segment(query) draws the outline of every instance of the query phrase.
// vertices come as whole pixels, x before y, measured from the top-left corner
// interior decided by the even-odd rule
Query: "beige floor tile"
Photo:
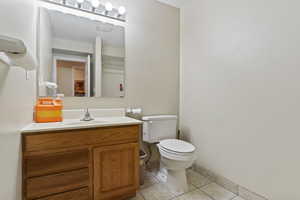
[[[145,188],[140,191],[141,195],[143,196],[145,200],[168,200],[174,198],[176,195],[169,190],[165,184],[161,183],[157,184],[155,184],[149,187]]]
[[[220,186],[215,183],[211,183],[201,188],[200,189],[216,200],[230,200],[236,196],[235,194],[227,190]]]
[[[127,200],[144,200],[143,196],[138,192],[136,196],[137,197],[134,197]]]
[[[233,200],[244,200],[244,199],[238,196],[232,199]]]
[[[245,188],[241,186],[239,186],[239,196],[245,199],[250,200],[266,200],[268,199],[251,191],[246,188]]]
[[[188,191],[185,193],[189,192],[196,190],[197,188],[193,185],[189,183],[188,184]],[[184,194],[183,192],[180,192],[172,191],[172,188],[170,188],[170,191],[176,196],[178,196]],[[168,186],[166,183],[165,185],[168,187]]]
[[[227,190],[232,192],[237,195],[238,193],[238,184],[237,184],[226,178],[222,176],[218,175],[216,175],[215,178],[215,182],[219,185],[226,189]]]
[[[210,197],[203,192],[199,190],[194,190],[194,191],[187,193],[175,198],[174,200],[213,200]]]
[[[190,192],[197,189],[192,183],[188,182],[188,192]]]
[[[210,183],[211,181],[207,178],[196,172],[192,170],[187,170],[187,179],[188,183],[193,185],[199,188],[200,187],[204,186]]]
[[[162,169],[162,170],[155,173],[155,176],[159,182],[166,183],[167,181],[167,175],[168,171],[164,169]]]
[[[145,172],[144,179],[144,184],[139,187],[142,189],[146,188],[154,184],[160,183],[159,182],[156,177],[152,174],[154,173],[149,172]]]

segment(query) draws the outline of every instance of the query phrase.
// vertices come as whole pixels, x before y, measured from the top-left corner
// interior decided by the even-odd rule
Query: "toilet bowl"
[[[178,194],[182,193],[187,192],[188,189],[186,173],[186,169],[192,165],[195,160],[195,153],[196,148],[191,144],[187,142],[181,140],[175,139],[168,139],[160,141],[157,145],[161,156],[161,166],[167,170],[167,185],[169,189]]]

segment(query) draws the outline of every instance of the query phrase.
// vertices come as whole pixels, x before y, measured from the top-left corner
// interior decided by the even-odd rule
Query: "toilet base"
[[[186,170],[169,170],[164,167],[161,167],[157,174],[157,179],[158,177],[159,181],[165,183],[165,184],[171,192],[177,195],[179,195],[188,192],[188,187],[186,174]]]
[[[188,191],[188,187],[186,173],[186,169],[192,165],[195,159],[195,155],[194,153],[188,154],[179,154],[168,152],[160,148],[160,146],[158,145],[161,157],[161,167],[166,169],[167,173],[167,178],[166,182],[169,189],[174,193],[179,195]]]
[[[170,190],[176,194],[180,194],[184,193],[188,191],[188,187],[186,173],[185,169],[181,170],[166,170],[168,171],[167,178],[167,186]]]

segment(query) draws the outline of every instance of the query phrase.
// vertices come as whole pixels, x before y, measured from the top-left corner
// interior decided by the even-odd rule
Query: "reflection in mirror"
[[[40,64],[38,77],[39,89],[39,96],[54,96],[58,94],[62,94],[67,97],[124,97],[125,67],[125,32],[124,27],[114,25],[81,17],[43,8],[40,8],[38,29],[39,33],[38,55]],[[47,88],[46,82],[57,83],[57,89]]]

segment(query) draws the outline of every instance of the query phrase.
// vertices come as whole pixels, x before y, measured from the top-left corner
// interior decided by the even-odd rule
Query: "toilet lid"
[[[187,142],[181,140],[175,139],[168,139],[160,141],[159,145],[164,148],[168,150],[175,151],[173,152],[186,153],[190,153],[195,151],[195,146]]]

